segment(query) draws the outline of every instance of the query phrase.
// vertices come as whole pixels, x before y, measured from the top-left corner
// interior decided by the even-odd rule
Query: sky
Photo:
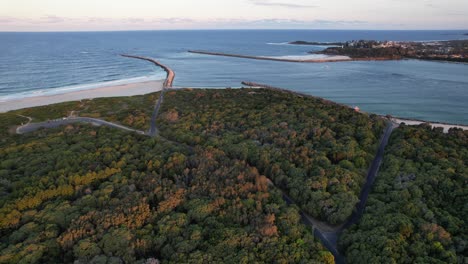
[[[170,0],[166,1],[158,0],[0,0],[0,31],[75,31],[132,30],[189,29],[399,29],[403,30],[420,29],[468,29],[468,0]]]

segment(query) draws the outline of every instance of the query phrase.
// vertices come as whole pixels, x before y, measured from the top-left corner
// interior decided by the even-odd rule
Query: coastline
[[[468,125],[455,124],[451,124],[439,122],[434,122],[421,120],[405,118],[393,117],[391,118],[392,122],[399,124],[405,123],[407,125],[412,126],[416,126],[422,124],[428,124],[433,128],[443,128],[443,133],[448,133],[448,130],[452,128],[458,128],[464,130],[468,130]]]
[[[391,117],[390,120],[395,124],[399,125],[403,123],[410,126],[416,126],[422,124],[429,124],[433,128],[443,128],[443,133],[448,133],[449,128],[458,128],[464,130],[468,130],[468,125],[456,124],[452,124],[440,122],[435,122],[415,119],[395,117]],[[319,99],[326,103],[331,103],[354,110],[353,107],[347,105],[332,101],[319,97],[307,94],[286,89],[258,83],[246,81],[242,81],[242,84],[248,87],[253,88],[261,88],[279,91],[292,94],[303,97],[310,97]],[[380,115],[383,118],[387,118],[386,116]]]
[[[0,103],[0,113],[26,108],[41,106],[72,101],[77,101],[85,99],[90,99],[106,97],[116,97],[140,95],[161,91],[163,87],[165,80],[159,80],[157,81],[151,81],[118,85],[108,86],[84,90],[74,91],[66,93],[23,98],[6,101]]]
[[[0,103],[0,113],[4,113],[10,111],[60,103],[88,99],[112,97],[120,97],[142,95],[162,91],[167,84],[171,85],[174,77],[172,70],[168,71],[168,78],[164,80],[150,81],[134,83],[108,86],[59,94],[30,97],[11,100]],[[441,122],[436,122],[409,118],[395,117],[391,117],[391,121],[396,124],[400,124],[404,123],[411,126],[419,125],[425,123],[430,125],[434,128],[438,127],[443,128],[444,133],[447,133],[450,128],[458,128],[464,130],[468,130],[468,125],[460,124],[453,124]],[[332,103],[352,109],[352,107],[315,96],[289,90],[283,88],[275,87],[269,85],[243,81],[242,85],[253,88],[264,88],[274,90],[278,90],[300,96],[319,98],[327,103]],[[220,89],[230,88],[232,87],[220,87]],[[139,57],[137,59],[143,59]]]

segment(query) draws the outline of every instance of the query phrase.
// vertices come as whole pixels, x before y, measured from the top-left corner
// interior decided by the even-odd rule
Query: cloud
[[[257,19],[253,20],[233,19],[221,19],[209,20],[197,23],[205,28],[242,29],[260,28],[267,29],[312,29],[316,28],[331,29],[354,28],[365,27],[369,26],[371,23],[367,21],[353,20],[323,20],[321,19],[309,20],[287,19],[279,18],[273,18],[269,19]]]
[[[446,15],[451,16],[458,16],[465,17],[465,19],[468,15],[468,13],[466,12],[447,12]]]
[[[45,15],[34,18],[10,17],[4,16],[0,16],[0,31],[46,31],[89,30],[118,30],[122,29],[127,30],[136,30],[143,29],[147,30],[156,29],[177,29],[188,28],[192,25],[197,25],[202,21],[185,18],[175,17],[159,18],[155,17],[151,18],[133,17],[114,18],[104,17],[92,17],[70,18],[53,15]]]
[[[9,17],[0,17],[0,23],[4,23],[3,24],[14,22],[14,19]]]
[[[424,3],[425,6],[431,8],[437,8],[434,3],[430,0],[425,0]]]
[[[139,18],[127,18],[123,20],[125,21],[125,22],[133,24],[138,24],[145,23],[146,21],[145,19]]]
[[[77,21],[76,19],[61,17],[53,15],[46,15],[41,17],[35,18],[12,17],[0,17],[0,23],[4,24],[8,23],[13,24],[53,24],[66,23],[70,22]]]
[[[321,19],[320,17],[313,19],[286,18],[280,17],[252,19],[238,18],[211,18],[201,19],[174,17],[140,17],[132,16],[120,18],[102,17],[92,17],[70,18],[52,15],[46,15],[33,18],[28,18],[0,16],[0,31],[84,31],[119,30],[146,30],[169,29],[396,29],[416,27],[406,21],[384,21],[346,20]],[[452,19],[456,22],[464,25],[467,24],[459,19],[463,17],[463,11],[459,13],[452,12]],[[420,26],[420,28],[428,28],[429,26]],[[462,22],[457,22],[455,19],[459,20]]]
[[[111,19],[99,17],[90,17],[86,18],[85,22],[90,23],[102,23],[111,22]]]
[[[57,16],[53,15],[48,15],[43,17],[39,20],[43,23],[62,23],[66,21],[70,20],[70,19]]]
[[[208,19],[197,20],[195,19],[175,17],[159,18],[144,18],[138,17],[116,18],[95,17],[77,18],[66,18],[52,15],[48,15],[34,19],[4,17],[0,17],[0,25],[10,28],[16,27],[21,28],[26,28],[32,30],[75,30],[73,29],[100,30],[124,29],[128,30],[137,29],[184,29],[188,28],[209,29],[250,29],[255,28],[262,29],[287,29],[296,28],[301,29],[324,28],[356,28],[362,26],[367,26],[371,22],[355,20],[323,20],[319,19],[311,20],[305,20],[281,18],[255,19],[228,18]]]
[[[188,18],[175,17],[171,17],[169,18],[159,18],[151,20],[151,22],[166,24],[182,24],[191,23],[195,23],[198,21]]]
[[[291,8],[316,8],[319,7],[315,5],[301,4],[285,2],[272,1],[264,0],[250,0],[251,3],[255,5],[262,6],[280,7]]]
[[[323,25],[363,25],[368,24],[370,23],[366,21],[356,20],[322,20],[318,19],[312,21],[313,23]]]

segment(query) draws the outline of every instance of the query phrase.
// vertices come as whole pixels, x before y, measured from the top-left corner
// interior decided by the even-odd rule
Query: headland
[[[435,41],[419,42],[387,41],[360,40],[358,41],[350,41],[342,43],[335,43],[339,44],[321,51],[311,51],[310,54],[319,54],[333,56],[348,56],[354,60],[365,59],[385,59],[389,60],[412,59],[459,62],[468,62],[468,40]],[[290,44],[305,45],[303,44],[296,44],[302,42],[293,42]],[[310,43],[307,45],[315,45]]]

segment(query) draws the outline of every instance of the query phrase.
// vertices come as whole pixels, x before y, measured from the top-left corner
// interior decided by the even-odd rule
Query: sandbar
[[[264,58],[269,58],[287,60],[291,60],[307,62],[315,62],[313,61],[319,62],[326,61],[330,62],[335,61],[347,61],[347,60],[351,61],[352,59],[348,56],[337,56],[339,55],[333,56],[329,55],[317,54],[310,54],[308,55],[296,55],[276,56],[267,56]]]

